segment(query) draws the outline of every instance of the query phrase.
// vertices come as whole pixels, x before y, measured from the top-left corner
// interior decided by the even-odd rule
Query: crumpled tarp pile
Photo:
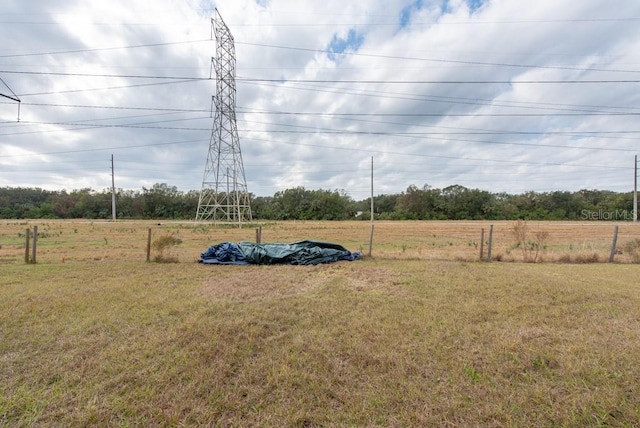
[[[263,244],[244,242],[235,243],[227,242],[213,245],[201,253],[200,263],[209,264],[231,264],[235,265],[258,264],[271,264],[312,265],[323,263],[335,262],[342,260],[352,261],[361,258],[361,252],[351,252],[344,247],[338,244],[316,241],[306,240],[288,244],[271,243]]]

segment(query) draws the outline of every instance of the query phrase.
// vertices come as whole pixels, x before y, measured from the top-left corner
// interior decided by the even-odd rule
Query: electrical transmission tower
[[[236,62],[234,40],[229,29],[216,8],[215,17],[211,20],[216,42],[216,55],[212,62],[216,77],[216,92],[214,96],[215,111],[211,137],[195,221],[217,221],[242,223],[252,221],[249,192],[248,194],[237,128],[235,108],[236,102],[236,91],[235,74]]]
[[[19,98],[4,81],[1,77],[0,82],[11,92],[12,96],[4,94],[0,91],[0,97],[6,98],[16,102],[18,103],[18,123],[20,120],[20,107],[21,101]]]

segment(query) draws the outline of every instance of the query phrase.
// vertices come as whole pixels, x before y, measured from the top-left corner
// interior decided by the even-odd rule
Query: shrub
[[[629,241],[622,247],[624,252],[628,253],[631,256],[633,263],[640,263],[640,238],[636,238],[633,240]]]
[[[152,247],[157,253],[155,257],[154,256],[154,261],[160,263],[176,263],[179,261],[177,255],[172,253],[172,249],[181,244],[182,240],[179,238],[172,235],[165,235],[158,238],[153,242]]]
[[[575,257],[574,262],[583,264],[590,263],[596,263],[600,261],[600,258],[598,254],[594,252],[595,253],[587,254],[580,254]]]
[[[548,239],[549,233],[545,231],[539,231],[535,232],[533,240],[528,239],[528,227],[525,221],[520,219],[512,226],[512,233],[517,242],[512,247],[512,249],[520,248],[525,262],[532,262],[534,263],[540,261],[541,255],[546,249],[546,240]]]
[[[566,254],[562,254],[558,259],[559,262],[562,263],[571,263],[571,258],[570,254],[564,253]]]

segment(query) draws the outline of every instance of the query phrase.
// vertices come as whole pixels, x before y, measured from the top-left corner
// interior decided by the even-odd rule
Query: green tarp
[[[346,260],[356,260],[362,256],[359,252],[351,252],[339,244],[307,240],[288,244],[273,243],[261,244],[242,242],[237,243],[225,242],[211,246],[201,254],[201,263],[210,264],[234,264],[238,265],[249,264],[278,264],[311,265]]]

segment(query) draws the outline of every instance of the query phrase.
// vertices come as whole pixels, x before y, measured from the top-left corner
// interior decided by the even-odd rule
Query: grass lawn
[[[81,256],[70,247],[80,243],[65,242],[68,260],[62,264],[57,253],[43,253],[41,264],[0,263],[0,426],[371,426],[636,426],[640,418],[640,293],[638,264],[481,263],[468,261],[392,257],[378,257],[318,266],[204,266],[189,260],[166,264],[144,262],[144,251],[136,258]],[[111,248],[115,239],[100,232],[87,241],[88,248]],[[181,235],[185,241],[198,233],[189,230]],[[56,239],[77,235],[65,229]]]

